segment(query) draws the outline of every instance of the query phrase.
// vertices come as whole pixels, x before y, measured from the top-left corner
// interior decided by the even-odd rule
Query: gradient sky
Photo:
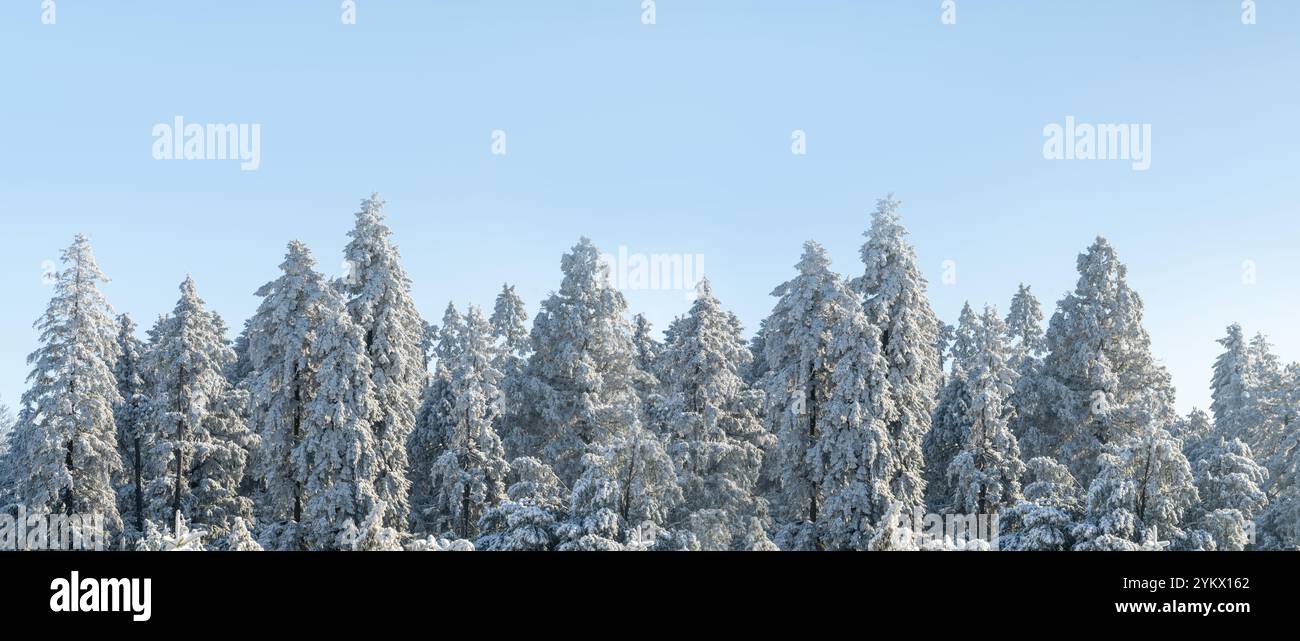
[[[559,283],[559,256],[583,234],[610,252],[702,254],[716,293],[753,330],[775,302],[768,293],[791,275],[804,239],[819,239],[846,276],[861,272],[858,251],[875,199],[896,192],[940,317],[953,323],[964,300],[1005,306],[1021,281],[1033,285],[1048,314],[1075,281],[1075,257],[1099,234],[1109,237],[1129,266],[1131,284],[1143,295],[1155,353],[1173,372],[1181,410],[1207,405],[1210,368],[1229,322],[1271,335],[1283,360],[1300,359],[1300,242],[1300,2],[1259,0],[1257,25],[1242,25],[1240,0],[1088,0],[1045,2],[958,0],[957,25],[940,24],[940,0],[658,1],[656,25],[641,25],[641,0],[475,2],[358,0],[357,25],[340,24],[340,0],[57,2],[57,24],[42,25],[40,0],[6,0],[0,7],[0,398],[13,405],[24,388],[25,356],[37,346],[32,325],[51,293],[40,271],[78,231],[90,234],[102,267],[115,280],[103,289],[113,306],[146,326],[175,305],[178,284],[191,273],[208,303],[237,328],[259,303],[252,292],[275,275],[289,238],[312,246],[325,273],[340,275],[343,246],[360,198],[381,191],[422,311],[436,321],[448,301],[489,306],[503,282],[515,283],[531,310]],[[151,127],[179,115],[188,122],[259,123],[261,170],[241,173],[236,162],[164,162],[151,158]],[[1152,166],[1134,173],[1127,162],[1045,161],[1042,128],[1069,115],[1082,122],[1151,124]],[[661,328],[688,306],[681,292],[628,292],[629,303]],[[493,129],[507,131],[509,156],[489,154]],[[790,154],[791,131],[807,131],[808,155]],[[1245,259],[1257,265],[1256,285],[1241,282]],[[957,264],[956,284],[942,284],[943,264]]]

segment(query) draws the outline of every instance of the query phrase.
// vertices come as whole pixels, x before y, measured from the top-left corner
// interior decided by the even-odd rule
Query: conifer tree
[[[484,512],[504,500],[509,469],[501,442],[493,427],[501,409],[499,385],[501,374],[494,368],[491,325],[478,308],[471,305],[465,317],[461,335],[460,353],[451,368],[450,393],[452,401],[446,447],[436,462],[431,475],[434,487],[434,506],[438,531],[455,533],[458,538],[470,539],[478,535],[478,523]]]
[[[61,253],[62,267],[54,276],[54,296],[42,317],[35,324],[42,345],[27,358],[32,370],[27,380],[30,386],[21,399],[23,409],[12,446],[16,499],[32,513],[101,515],[109,536],[122,530],[113,481],[123,470],[113,409],[122,402],[113,371],[117,360],[117,324],[97,284],[109,281],[98,266],[88,239],[78,234],[72,245]],[[83,539],[100,534],[82,531]]]
[[[1117,442],[1108,443],[1100,457],[1098,474],[1089,487],[1085,519],[1074,528],[1075,550],[1136,550],[1154,542],[1153,535],[1184,548],[1195,548],[1197,533],[1185,529],[1191,511],[1199,500],[1191,468],[1181,451],[1180,443],[1160,426],[1152,425]]]
[[[145,510],[150,520],[163,524],[173,524],[176,515],[216,536],[223,535],[231,519],[252,517],[252,502],[239,494],[250,452],[257,445],[237,407],[239,398],[225,375],[236,357],[222,333],[224,326],[216,315],[206,310],[192,279],[187,278],[180,287],[181,296],[173,312],[160,321],[152,334],[153,341],[143,361],[150,383],[150,408],[144,428],[149,454],[143,467]]]
[[[1200,515],[1199,528],[1208,534],[1217,550],[1243,550],[1254,534],[1255,517],[1267,507],[1268,500],[1263,490],[1268,474],[1264,468],[1256,463],[1248,446],[1238,439],[1227,441],[1220,436],[1217,443],[1205,448],[1202,458],[1195,463],[1196,484],[1201,501],[1199,507]]]
[[[546,551],[554,549],[559,542],[558,529],[567,516],[567,492],[549,466],[534,458],[519,458],[510,463],[509,487],[506,500],[487,510],[479,524],[481,534],[476,543],[476,548],[487,551]]]
[[[531,338],[533,351],[525,370],[519,416],[509,419],[521,434],[512,440],[518,448],[513,455],[534,455],[550,463],[563,483],[573,483],[583,471],[582,456],[596,450],[639,423],[641,410],[635,384],[638,372],[624,297],[610,285],[598,248],[585,237],[562,259],[563,280],[559,290],[546,299],[534,322]]]
[[[987,305],[981,319],[968,374],[970,404],[967,410],[968,433],[961,452],[953,460],[948,470],[952,480],[954,508],[967,514],[993,514],[1020,501],[1020,477],[1024,469],[1016,439],[1010,429],[1010,422],[1014,415],[1014,409],[1009,402],[1017,375],[1010,367],[1003,342],[1006,329],[995,308]]]
[[[1081,488],[1066,467],[1047,457],[1038,457],[1027,461],[1022,500],[1000,514],[1001,526],[1005,531],[998,549],[1032,551],[1063,551],[1071,549],[1075,542],[1073,532],[1076,523],[1081,520],[1084,506]]]
[[[895,499],[889,484],[898,466],[888,425],[897,418],[878,330],[867,319],[861,300],[829,267],[829,259],[821,245],[808,241],[798,266],[799,274],[772,292],[779,300],[766,323],[765,355],[768,362],[768,419],[779,440],[778,451],[781,474],[783,522],[777,543],[784,549],[863,548],[884,512]]]
[[[1035,455],[1049,455],[1066,465],[1081,483],[1090,483],[1098,471],[1099,456],[1106,445],[1123,441],[1130,435],[1139,435],[1152,426],[1171,424],[1176,418],[1173,412],[1173,388],[1167,371],[1156,362],[1150,351],[1150,339],[1142,324],[1142,299],[1127,285],[1127,270],[1110,244],[1101,237],[1079,258],[1077,265],[1080,276],[1076,289],[1061,300],[1046,333],[1048,352],[1040,375],[1032,383],[1040,400],[1020,409],[1032,413],[1024,420],[1036,433],[1024,433]]]
[[[1042,325],[1044,318],[1039,301],[1033,294],[1030,287],[1022,283],[1013,297],[1005,323],[1008,340],[1016,355],[1014,361],[1018,362],[1026,358],[1040,359],[1046,350],[1046,338]]]
[[[379,464],[375,488],[385,507],[384,526],[404,529],[408,523],[410,485],[407,475],[407,442],[415,424],[415,414],[426,375],[423,356],[424,323],[415,306],[411,293],[411,283],[402,266],[398,249],[391,241],[392,232],[386,225],[383,214],[384,203],[376,193],[361,203],[345,254],[350,271],[344,283],[348,299],[347,306],[353,320],[363,331],[379,413],[372,422]]]
[[[1259,421],[1258,408],[1251,397],[1257,386],[1253,379],[1255,371],[1250,358],[1250,350],[1240,325],[1234,323],[1227,328],[1227,335],[1217,341],[1226,349],[1216,360],[1211,385],[1212,411],[1217,429],[1221,435],[1228,439],[1253,437],[1255,424]]]
[[[754,494],[761,469],[765,446],[771,448],[770,437],[763,428],[761,416],[762,393],[751,389],[741,376],[751,359],[738,318],[722,309],[706,278],[700,282],[696,298],[688,315],[675,324],[671,342],[665,345],[657,361],[668,385],[671,437],[668,452],[675,463],[686,509],[690,512],[694,531],[705,549],[736,549],[751,534],[750,519],[767,519],[766,500]],[[705,529],[717,536],[704,536]]]
[[[409,479],[411,484],[410,504],[412,508],[411,525],[413,531],[431,534],[445,534],[438,527],[435,500],[436,485],[433,476],[435,465],[446,449],[449,432],[451,428],[455,401],[452,384],[453,370],[461,355],[464,324],[461,314],[450,302],[444,313],[441,326],[429,326],[427,332],[435,369],[424,388],[414,430],[408,440]]]
[[[118,484],[120,512],[128,540],[137,540],[145,532],[144,471],[147,442],[146,428],[149,417],[149,386],[145,379],[145,347],[136,336],[136,325],[129,315],[124,314],[118,317],[118,358],[114,371],[121,402],[115,409],[118,447],[124,462],[122,477]]]
[[[892,494],[906,512],[924,505],[924,490],[922,441],[930,430],[939,383],[942,377],[937,350],[939,324],[926,295],[927,282],[920,272],[914,248],[906,240],[907,233],[897,211],[901,203],[890,195],[878,202],[861,256],[865,269],[864,275],[854,281],[855,288],[862,295],[868,322],[879,330],[882,353],[888,365],[889,395],[887,405],[893,408],[889,429],[892,458],[889,485]]]
[[[923,453],[925,458],[926,502],[932,512],[941,513],[953,508],[952,486],[949,480],[949,467],[956,456],[961,452],[969,437],[971,395],[968,384],[968,374],[973,368],[977,336],[981,333],[980,320],[967,302],[960,313],[958,326],[952,330],[953,340],[950,348],[951,358],[951,371],[947,376],[936,406],[931,428],[923,442]]]
[[[277,549],[333,549],[341,546],[338,538],[346,521],[362,521],[378,501],[373,482],[378,470],[371,419],[379,409],[370,378],[372,373],[362,330],[352,321],[342,296],[315,271],[312,257],[304,244],[291,242],[280,277],[258,290],[263,302],[249,324],[249,354],[254,369],[249,382],[251,423],[261,438],[259,507],[265,545]]]

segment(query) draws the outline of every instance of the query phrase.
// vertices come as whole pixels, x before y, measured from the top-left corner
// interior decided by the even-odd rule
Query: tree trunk
[[[293,441],[296,445],[300,437],[301,425],[301,400],[300,389],[297,377],[297,373],[295,370],[294,391]],[[293,519],[295,523],[301,523],[302,517],[302,486],[301,481],[295,478],[294,496]]]
[[[180,369],[178,380],[177,393],[177,406],[178,420],[176,442],[176,474],[173,507],[173,522],[177,521],[176,516],[182,514],[182,499],[184,456],[185,420],[184,404],[181,396],[185,387],[185,375],[184,368]],[[179,531],[174,533],[179,535]]]
[[[808,415],[809,425],[809,441],[811,445],[816,440],[817,406],[817,392],[815,382],[811,382],[808,394],[806,411]],[[819,488],[817,482],[811,482],[809,518],[811,522],[816,523],[818,516],[818,498]],[[817,545],[820,547],[820,540]]]
[[[133,452],[134,466],[133,472],[134,480],[134,498],[137,535],[142,535],[145,528],[143,510],[142,473],[141,468],[142,464],[141,443],[141,439],[138,433],[139,429],[139,425],[135,425],[137,433],[134,438],[134,454]]]

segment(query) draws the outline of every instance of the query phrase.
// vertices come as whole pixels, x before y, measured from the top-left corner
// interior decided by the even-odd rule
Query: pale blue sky
[[[964,300],[1005,305],[1021,280],[1033,285],[1048,314],[1074,280],[1075,257],[1100,233],[1112,239],[1145,301],[1155,352],[1173,371],[1181,410],[1207,405],[1209,371],[1226,323],[1269,333],[1286,361],[1300,358],[1297,276],[1300,272],[1300,2],[1259,0],[1258,24],[1242,25],[1240,0],[1086,0],[1051,2],[958,0],[957,25],[940,24],[940,0],[829,1],[659,0],[656,26],[641,25],[641,0],[475,2],[358,0],[358,24],[341,25],[339,0],[136,2],[58,1],[56,25],[42,25],[39,0],[6,0],[0,7],[0,288],[0,396],[12,405],[23,389],[35,321],[49,295],[40,270],[78,232],[89,233],[112,284],[103,289],[114,306],[146,325],[173,306],[181,279],[192,273],[205,299],[237,328],[259,302],[252,292],[275,275],[287,240],[300,238],[315,250],[323,271],[337,276],[356,204],[373,190],[382,192],[422,311],[436,321],[448,300],[489,306],[502,282],[515,282],[532,310],[559,281],[559,256],[583,233],[608,251],[701,254],[718,296],[753,329],[771,307],[770,290],[789,276],[805,238],[823,242],[845,275],[860,272],[857,251],[876,197],[897,193],[940,315],[952,323]],[[188,122],[260,123],[261,170],[241,173],[236,162],[164,162],[151,159],[151,127],[181,114]],[[1127,162],[1047,161],[1042,156],[1042,128],[1069,115],[1083,122],[1152,124],[1152,166],[1134,173]],[[680,292],[629,292],[632,310],[646,312],[658,329],[688,306]],[[493,129],[508,132],[509,156],[488,153]],[[807,131],[808,155],[790,154],[790,134]],[[1241,284],[1243,260],[1258,264],[1258,284]],[[957,284],[940,284],[945,259],[957,263]]]

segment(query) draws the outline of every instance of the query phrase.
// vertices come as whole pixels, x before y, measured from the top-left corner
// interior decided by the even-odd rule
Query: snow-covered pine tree
[[[226,537],[219,544],[221,550],[232,552],[243,552],[264,551],[263,547],[259,544],[248,528],[244,519],[236,516],[232,521]]]
[[[344,299],[331,288],[325,288],[319,309],[320,315],[309,357],[314,371],[311,392],[304,410],[301,448],[294,455],[295,468],[302,487],[302,525],[305,529],[305,541],[310,549],[333,549],[341,546],[340,536],[347,526],[389,513],[380,498],[376,484],[383,465],[379,440],[372,422],[381,414],[363,329],[351,320]],[[374,519],[378,528],[383,519]]]
[[[203,540],[209,535],[207,531],[201,528],[191,529],[188,522],[176,512],[173,521],[160,527],[152,521],[147,522],[145,534],[136,545],[136,550],[143,552],[202,552],[207,550]]]
[[[411,531],[432,534],[444,534],[437,528],[435,509],[435,484],[432,473],[445,449],[451,425],[455,400],[452,388],[452,369],[459,360],[462,349],[462,337],[464,333],[464,321],[453,303],[449,303],[444,313],[441,327],[428,326],[426,343],[431,346],[434,370],[424,388],[414,430],[408,440],[409,479],[410,483]]]
[[[1099,470],[1088,491],[1085,519],[1074,528],[1075,550],[1138,550],[1145,543],[1152,543],[1152,531],[1163,541],[1168,541],[1180,548],[1194,548],[1200,538],[1197,533],[1185,530],[1190,512],[1199,500],[1191,469],[1181,450],[1180,443],[1159,425],[1148,425],[1139,432],[1107,444],[1100,457]]]
[[[148,449],[143,471],[147,518],[160,524],[173,523],[176,513],[215,536],[224,535],[231,519],[252,517],[252,501],[238,494],[250,453],[257,443],[236,407],[235,392],[225,375],[236,356],[223,335],[224,325],[215,314],[207,311],[192,279],[187,277],[180,287],[181,296],[173,312],[157,325],[143,363],[150,385],[150,407],[145,424],[145,439]]]
[[[570,519],[559,527],[560,551],[582,551],[640,549],[657,544],[661,532],[666,543],[683,537],[686,546],[696,545],[687,532],[675,532],[669,517],[681,506],[682,494],[676,482],[674,466],[658,437],[634,422],[631,426],[617,433],[594,453],[583,456],[584,471],[574,486],[570,507]]]
[[[1300,429],[1300,364],[1293,364],[1284,368],[1265,335],[1257,334],[1251,341],[1249,348],[1253,387],[1251,391],[1251,410],[1242,439],[1250,447],[1256,458],[1269,469],[1273,484],[1281,486],[1295,483],[1292,461],[1300,454],[1295,451]]]
[[[762,319],[759,329],[748,345],[753,358],[749,366],[745,371],[745,381],[756,389],[762,389],[768,370],[768,366],[766,358],[765,335],[766,319]]]
[[[862,295],[868,322],[879,330],[882,352],[889,368],[889,397],[886,404],[894,409],[889,427],[893,466],[889,483],[890,491],[905,513],[924,504],[924,490],[922,441],[931,428],[933,411],[942,375],[937,350],[939,324],[926,295],[927,282],[920,272],[914,248],[906,240],[907,231],[900,222],[898,211],[900,204],[891,194],[878,202],[861,254],[865,267],[864,275],[854,281],[855,288]]]
[[[479,523],[480,536],[475,543],[477,549],[488,551],[552,551],[559,541],[558,528],[567,516],[568,493],[549,466],[534,458],[519,458],[510,463],[509,487],[506,500],[486,512]]]
[[[1258,406],[1251,398],[1257,386],[1252,378],[1255,373],[1250,356],[1250,349],[1240,325],[1234,323],[1227,328],[1227,335],[1217,341],[1226,350],[1216,359],[1211,382],[1211,410],[1214,416],[1216,429],[1226,439],[1251,438],[1260,419]]]
[[[946,383],[947,379],[946,375],[949,350],[956,337],[956,327],[939,320],[937,333],[936,350],[941,377],[941,383]]]
[[[124,523],[124,534],[128,542],[137,540],[145,532],[144,478],[147,444],[147,424],[149,417],[149,386],[145,378],[145,347],[136,336],[136,325],[129,315],[124,314],[118,317],[118,332],[117,341],[118,357],[114,370],[121,401],[115,409],[118,447],[124,462],[123,472],[117,483],[119,498],[119,511]]]
[[[810,455],[824,429],[820,410],[831,393],[831,376],[835,364],[831,355],[832,331],[851,310],[848,306],[853,300],[839,276],[830,270],[830,258],[820,244],[810,240],[804,244],[802,257],[796,266],[798,274],[771,292],[779,299],[764,323],[763,357],[769,367],[765,378],[769,432],[778,436],[779,493],[776,502],[783,527],[778,544],[784,549],[815,549],[821,545],[817,525],[824,505]]]
[[[1030,287],[1021,283],[1011,302],[1008,315],[1005,321],[1008,341],[1014,353],[1013,364],[1017,365],[1026,358],[1040,359],[1046,351],[1046,342],[1045,333],[1042,325],[1044,318],[1039,301],[1033,294]]]
[[[1179,419],[1170,429],[1170,433],[1181,442],[1183,452],[1188,461],[1194,463],[1202,458],[1207,448],[1217,443],[1219,436],[1210,417],[1203,411],[1195,407],[1187,416]]]
[[[961,452],[952,461],[948,470],[953,490],[953,510],[971,515],[995,514],[1020,500],[1020,477],[1024,469],[1016,439],[1010,429],[1010,422],[1014,415],[1014,409],[1009,402],[1018,374],[1011,368],[1004,343],[1006,328],[994,307],[987,305],[981,318],[967,377],[970,402],[967,411],[968,433]]]
[[[1300,422],[1296,415],[1300,410],[1300,364],[1293,363],[1286,368],[1277,390],[1269,392],[1280,405],[1280,411],[1271,412],[1273,429],[1262,435],[1261,446],[1271,452],[1265,462],[1270,474],[1266,492],[1270,498],[1270,505],[1259,519],[1262,544],[1270,549],[1300,549]]]
[[[898,466],[889,428],[897,419],[897,408],[893,406],[888,364],[884,356],[878,329],[868,321],[858,296],[845,288],[843,295],[845,312],[832,329],[830,391],[823,406],[816,409],[821,420],[815,444],[808,453],[813,480],[824,498],[824,506],[817,524],[820,544],[830,549],[868,550],[889,526],[890,515],[903,507],[892,493],[890,483]]]
[[[345,523],[339,535],[339,546],[342,550],[366,552],[386,552],[403,551],[402,536],[397,530],[383,524],[383,514],[388,510],[382,502],[376,502],[369,513],[359,526],[351,520]]]
[[[1089,484],[1098,472],[1099,454],[1107,444],[1122,442],[1128,435],[1141,435],[1148,425],[1170,425],[1176,418],[1173,411],[1174,392],[1168,372],[1151,356],[1149,336],[1142,325],[1142,299],[1127,285],[1126,270],[1109,242],[1101,237],[1076,261],[1080,276],[1075,290],[1062,298],[1046,332],[1048,351],[1041,374],[1032,383],[1040,400],[1019,407],[1030,413],[1023,423],[1033,427],[1036,434],[1024,434],[1033,454],[1051,456],[1066,465],[1081,483]]]
[[[500,385],[501,373],[495,369],[491,325],[478,308],[470,305],[466,314],[460,337],[460,354],[451,366],[450,393],[452,401],[446,445],[432,469],[434,531],[454,533],[457,538],[472,539],[478,535],[478,524],[485,511],[498,504],[506,497],[506,485],[509,468],[501,442],[493,427],[501,411]]]
[[[248,354],[252,370],[246,383],[250,394],[250,424],[263,440],[258,459],[261,495],[257,499],[258,519],[268,531],[264,532],[267,548],[297,548],[303,544],[299,525],[303,520],[304,489],[298,463],[306,431],[305,420],[306,407],[312,396],[316,366],[311,357],[323,317],[330,312],[325,304],[327,286],[314,268],[314,262],[305,244],[290,242],[280,277],[260,288],[256,294],[264,300],[247,324]]]
[[[721,307],[706,278],[701,281],[690,312],[676,323],[671,342],[664,346],[657,361],[668,387],[671,434],[668,451],[674,462],[693,529],[704,549],[730,550],[746,544],[751,518],[767,519],[766,500],[754,494],[766,449],[771,449],[773,438],[764,429],[760,412],[764,396],[744,382],[742,374],[751,359],[739,320]]]
[[[87,237],[78,234],[72,245],[61,253],[62,267],[54,276],[54,295],[46,311],[35,324],[42,345],[27,358],[32,368],[22,400],[23,409],[13,442],[16,497],[31,512],[102,515],[108,537],[122,530],[113,481],[122,471],[113,408],[122,401],[113,372],[117,358],[117,324],[96,283],[109,281],[99,268]],[[98,534],[82,531],[83,538]]]
[[[806,242],[796,277],[773,290],[779,300],[765,323],[769,430],[777,435],[781,485],[780,507],[783,524],[777,542],[784,549],[854,548],[868,538],[881,513],[893,499],[889,483],[894,465],[888,421],[895,417],[877,328],[868,322],[861,300],[831,268],[829,258],[819,243]]]
[[[264,529],[262,539],[269,549],[335,548],[343,525],[367,517],[378,498],[373,485],[378,466],[370,420],[378,409],[370,378],[371,370],[362,330],[351,321],[344,298],[317,273],[307,246],[295,241],[290,244],[280,277],[258,290],[263,301],[249,325],[249,351],[254,369],[249,382],[251,423],[262,439],[259,473],[263,490],[258,505]]]
[[[979,318],[968,303],[963,306],[957,327],[952,330],[953,338],[950,349],[951,370],[947,376],[935,409],[931,428],[923,442],[923,453],[925,461],[926,503],[931,512],[942,513],[951,509],[954,505],[952,487],[949,478],[949,466],[969,440],[971,395],[968,386],[968,372],[972,371],[977,339],[981,331]]]
[[[495,300],[493,313],[490,319],[493,335],[498,341],[503,352],[519,357],[525,357],[529,349],[529,336],[527,325],[529,319],[525,304],[513,285],[503,284],[502,290]]]
[[[652,324],[640,313],[632,318],[632,342],[636,367],[634,374],[634,385],[640,398],[643,415],[642,424],[658,434],[664,435],[671,431],[670,417],[673,412],[666,397],[666,382],[661,371],[660,357],[665,344],[654,337]],[[676,324],[675,320],[666,333],[671,341],[671,334]]]
[[[550,463],[561,480],[572,484],[583,471],[582,456],[596,450],[639,422],[640,404],[635,386],[637,369],[629,324],[625,318],[626,300],[610,283],[597,246],[584,237],[562,260],[563,280],[559,290],[545,300],[534,322],[531,338],[533,352],[525,369],[520,415],[508,419],[522,433],[511,441],[519,448],[512,456],[536,456]]]
[[[1208,534],[1217,550],[1242,550],[1252,540],[1255,517],[1267,506],[1268,500],[1263,490],[1267,477],[1267,471],[1255,461],[1248,446],[1239,439],[1225,440],[1221,435],[1215,443],[1205,448],[1200,459],[1195,464],[1196,484],[1200,498],[1198,527]]]
[[[0,401],[0,511],[8,511],[10,504],[14,501],[16,461],[10,458],[13,447],[13,440],[15,420],[8,406]]]
[[[350,271],[343,282],[348,299],[347,305],[353,321],[362,328],[379,412],[372,423],[379,466],[375,483],[376,492],[385,506],[383,525],[403,530],[408,526],[410,484],[407,477],[407,442],[415,424],[415,414],[426,377],[422,347],[424,325],[411,296],[411,282],[401,264],[398,248],[391,241],[392,232],[385,223],[383,212],[384,203],[376,193],[362,202],[344,255]]]
[[[654,374],[658,372],[657,362],[663,346],[653,335],[653,327],[643,314],[637,313],[632,320],[632,340],[635,353],[635,360],[638,367],[644,372]]]
[[[1031,551],[1062,551],[1071,549],[1074,543],[1073,530],[1082,517],[1083,507],[1082,490],[1066,467],[1047,457],[1036,457],[1026,463],[1023,499],[1000,514],[1001,527],[1005,532],[1000,541],[1000,549]]]

